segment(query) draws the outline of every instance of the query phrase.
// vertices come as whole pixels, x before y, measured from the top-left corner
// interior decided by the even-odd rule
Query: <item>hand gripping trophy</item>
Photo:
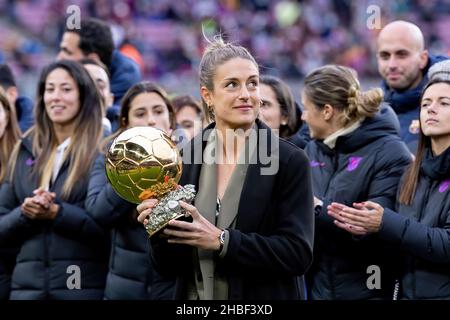
[[[152,209],[146,229],[150,237],[166,226],[170,220],[179,218],[185,215],[185,211],[179,205],[178,200],[190,202],[195,198],[195,189],[194,185],[181,186],[177,184],[182,174],[182,159],[176,146],[169,136],[160,130],[150,127],[134,127],[123,132],[114,139],[106,155],[106,172],[110,183],[119,196],[130,202],[138,204],[147,199],[151,198],[158,199],[158,204]]]

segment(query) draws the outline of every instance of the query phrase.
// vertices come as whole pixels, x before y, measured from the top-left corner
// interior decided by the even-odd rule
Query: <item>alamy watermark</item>
[[[68,14],[68,16],[66,20],[66,28],[69,30],[80,30],[81,28],[81,10],[79,6],[77,5],[69,5],[66,10],[66,14]]]
[[[271,132],[267,129],[250,130],[246,131],[239,129],[234,130],[230,129],[225,130],[225,134],[221,130],[210,129],[203,131],[202,139],[202,143],[194,143],[193,150],[189,145],[183,148],[183,164],[190,164],[261,164],[261,175],[274,175],[278,172],[279,166],[279,138],[275,133]],[[236,153],[239,149],[239,156],[235,159]],[[205,148],[203,149],[204,143],[207,143]]]
[[[366,25],[369,30],[380,29],[381,29],[381,9],[379,6],[375,5],[369,5],[366,10],[366,13],[370,16],[368,16],[366,21]]]
[[[79,266],[77,265],[69,265],[66,270],[66,273],[71,275],[67,278],[66,283],[66,285],[69,290],[77,289],[81,289],[81,270]]]
[[[367,278],[366,285],[369,290],[377,289],[381,289],[381,270],[379,266],[375,265],[371,265],[367,267],[366,273],[371,275]]]

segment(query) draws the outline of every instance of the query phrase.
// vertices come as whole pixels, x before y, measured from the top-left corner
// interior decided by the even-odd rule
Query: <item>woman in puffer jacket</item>
[[[329,207],[329,214],[336,226],[358,237],[372,235],[394,247],[401,260],[395,294],[399,299],[450,299],[450,106],[450,81],[436,78],[425,86],[421,99],[419,144],[414,163],[410,165],[402,180],[396,204],[395,211],[376,200],[346,205],[334,203]]]
[[[105,155],[101,154],[97,159],[91,174],[88,193],[86,200],[86,208],[93,219],[106,228],[110,229],[112,238],[109,268],[105,290],[104,299],[134,300],[139,299],[170,299],[173,293],[174,282],[162,278],[153,268],[148,257],[149,249],[146,239],[148,237],[144,228],[136,219],[137,215],[134,204],[130,203],[119,197],[108,182],[105,170]],[[175,123],[174,111],[165,91],[156,84],[149,82],[140,82],[129,89],[122,100],[119,129],[114,135],[106,139],[103,144],[108,144],[121,133],[129,128],[139,126],[147,126],[154,127],[163,131],[170,135],[174,133]]]
[[[95,84],[82,66],[75,62],[62,60],[48,65],[41,74],[38,87],[35,125],[20,142],[16,144],[11,156],[10,172],[0,190],[0,244],[16,245],[20,247],[11,279],[11,299],[102,299],[106,275],[108,244],[104,230],[88,215],[84,207],[90,170],[96,156],[99,142],[102,136],[102,113],[100,95],[95,89]]]
[[[369,199],[381,203],[387,207],[393,208],[399,179],[411,159],[408,149],[398,136],[398,120],[390,108],[382,105],[382,90],[376,89],[362,92],[355,71],[344,66],[328,65],[315,70],[306,76],[302,95],[303,109],[303,120],[308,124],[312,140],[307,146],[305,150],[311,162],[316,216],[314,258],[313,265],[307,275],[308,289],[310,299],[386,299],[391,297],[394,282],[389,249],[375,237],[358,238],[338,228],[327,214],[327,206],[333,202],[348,204]],[[369,283],[370,271],[374,265],[384,270],[382,282],[374,287]]]

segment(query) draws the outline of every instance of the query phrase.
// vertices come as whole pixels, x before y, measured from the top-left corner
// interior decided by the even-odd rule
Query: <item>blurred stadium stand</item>
[[[0,61],[10,63],[20,83],[21,90],[30,96],[34,95],[36,79],[43,65],[54,59],[65,24],[67,6],[78,5],[81,10],[81,17],[95,16],[111,23],[116,45],[139,62],[145,78],[157,81],[173,93],[189,93],[198,96],[197,66],[205,43],[202,33],[202,26],[207,36],[220,32],[228,39],[248,47],[257,58],[264,73],[271,73],[289,81],[297,97],[302,76],[314,68],[327,63],[340,63],[355,68],[366,85],[378,84],[373,44],[378,30],[371,30],[365,25],[369,15],[366,11],[369,4],[381,7],[381,24],[397,19],[409,20],[419,25],[425,34],[427,47],[434,53],[449,54],[450,47],[450,0],[402,0],[398,1],[380,0],[351,1],[347,0],[306,0],[302,1],[280,0],[139,0],[135,1],[129,0],[0,0]]]

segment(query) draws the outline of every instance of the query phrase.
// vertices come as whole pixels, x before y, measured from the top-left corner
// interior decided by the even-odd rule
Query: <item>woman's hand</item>
[[[40,187],[40,188],[34,190],[33,193],[36,197],[39,202],[44,208],[48,208],[49,207],[51,203],[53,203],[56,197],[56,193],[47,191]]]
[[[34,197],[26,197],[21,207],[22,214],[26,216],[31,219],[43,220],[47,219],[54,220],[59,210],[59,206],[53,202],[56,196],[55,193],[46,191],[40,188],[33,191]]]
[[[198,212],[197,208],[185,202],[180,201],[180,206],[186,210],[189,215],[193,218],[193,222],[188,222],[176,220],[169,221],[168,225],[162,232],[167,238],[169,243],[185,244],[206,250],[211,250],[216,251],[220,249],[219,235],[223,231],[212,224]],[[152,209],[156,206],[157,200],[153,199],[149,199],[142,202],[137,208],[139,215],[137,220],[145,225],[148,223],[148,217],[151,213]]]
[[[381,225],[382,217],[384,213],[384,208],[377,203],[369,201],[366,202],[353,204],[354,208],[349,207],[342,204],[333,202],[332,204],[327,207],[329,215],[336,219],[334,222],[338,227],[347,231],[355,235],[365,235],[371,233],[375,233],[379,231]]]
[[[137,220],[145,225],[147,225],[148,221],[148,217],[151,213],[152,210],[156,205],[158,201],[155,199],[147,199],[137,206],[138,217]]]
[[[220,244],[219,237],[222,231],[210,222],[200,214],[196,207],[183,201],[180,201],[180,206],[186,210],[189,215],[193,218],[193,222],[188,222],[177,220],[173,220],[169,221],[168,226],[162,232],[169,237],[167,242],[172,243],[185,244],[206,250],[218,251],[220,248]]]

